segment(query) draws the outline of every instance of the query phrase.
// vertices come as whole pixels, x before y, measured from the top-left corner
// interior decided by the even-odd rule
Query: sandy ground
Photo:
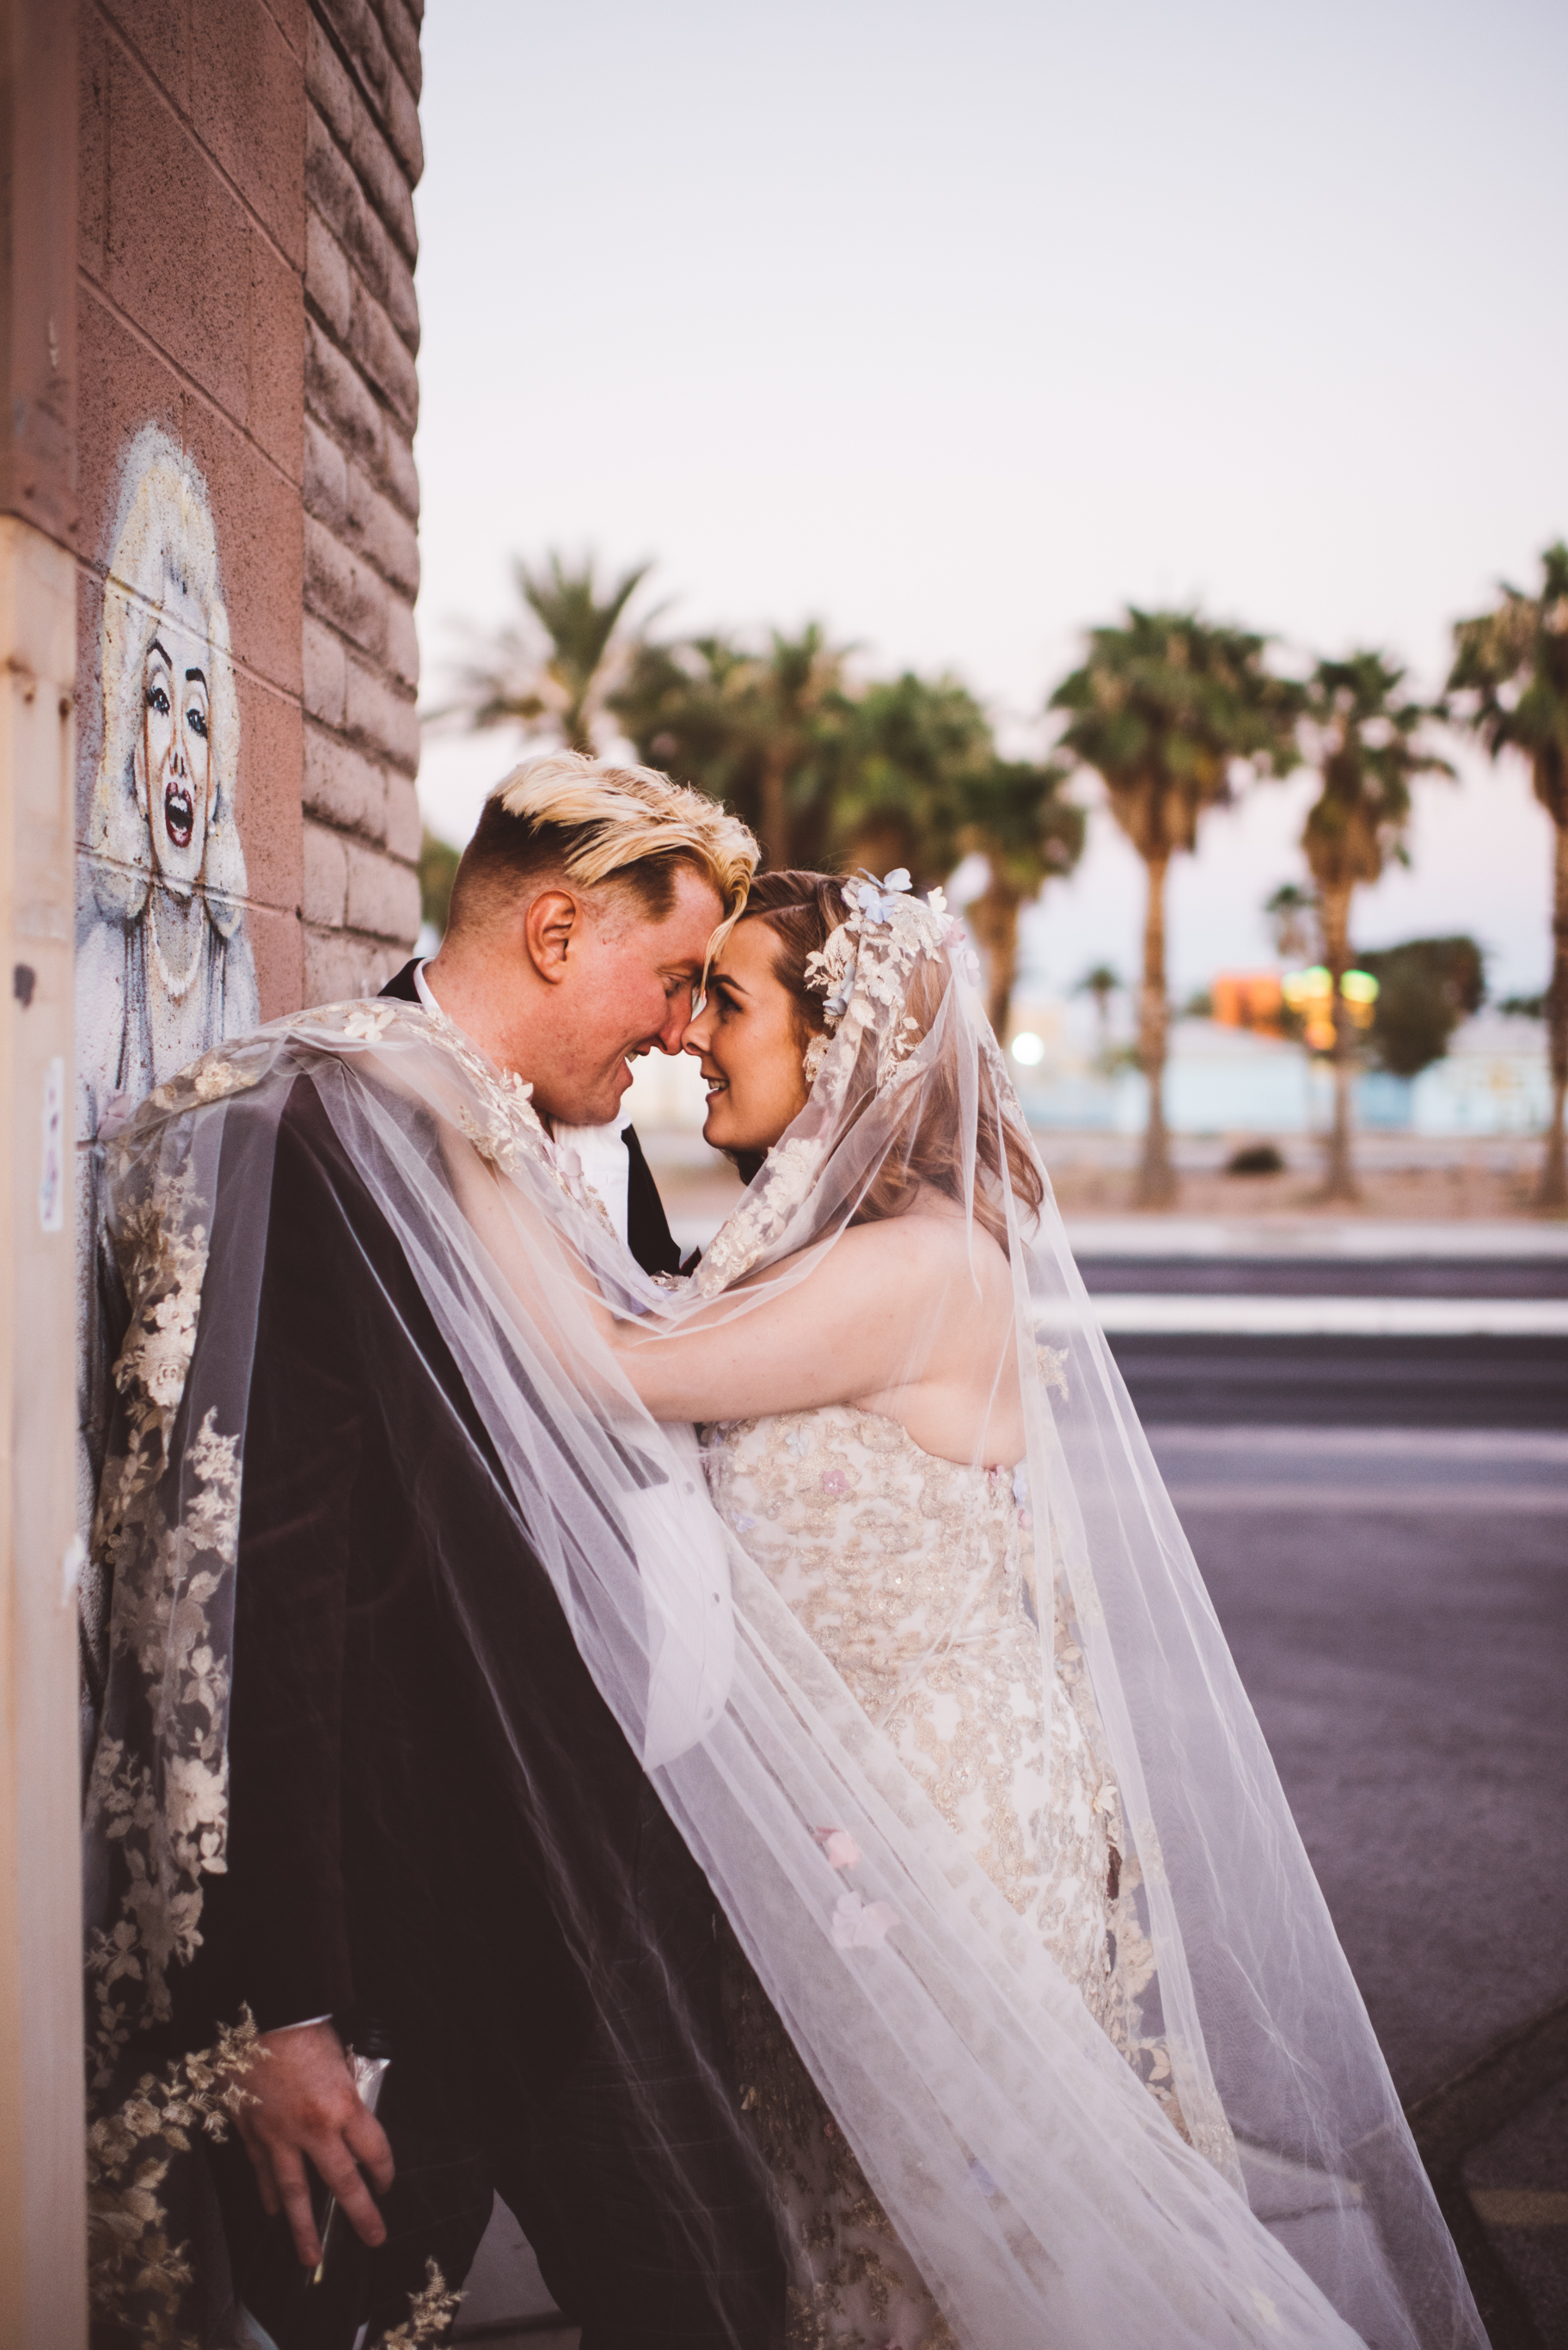
[[[1215,1168],[1181,1168],[1177,1209],[1194,1215],[1317,1214],[1413,1221],[1531,1219],[1537,1154],[1521,1155],[1518,1163],[1501,1165],[1477,1158],[1455,1160],[1445,1166],[1365,1166],[1359,1177],[1361,1198],[1355,1207],[1324,1200],[1321,1172],[1298,1147],[1284,1172],[1272,1176],[1232,1177]],[[1041,1137],[1041,1147],[1059,1205],[1066,1216],[1128,1211],[1135,1208],[1135,1173],[1130,1168],[1103,1164],[1062,1164],[1052,1152],[1052,1138]]]
[[[1354,1207],[1323,1199],[1322,1146],[1310,1138],[1291,1136],[1276,1142],[1286,1165],[1280,1174],[1245,1177],[1225,1174],[1225,1162],[1238,1146],[1257,1137],[1178,1138],[1174,1147],[1179,1182],[1175,1210],[1194,1216],[1364,1216],[1371,1220],[1531,1220],[1543,1145],[1535,1137],[1438,1139],[1402,1136],[1364,1136],[1357,1148],[1361,1201]],[[1138,1138],[1042,1129],[1034,1136],[1064,1215],[1112,1215],[1134,1211]],[[693,1136],[654,1132],[640,1138],[671,1219],[721,1221],[738,1198],[739,1183],[728,1165]]]

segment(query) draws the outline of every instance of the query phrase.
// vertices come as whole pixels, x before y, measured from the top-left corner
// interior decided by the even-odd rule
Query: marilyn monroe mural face
[[[80,862],[78,954],[78,1137],[91,1141],[151,1088],[223,1038],[258,1025],[257,987],[246,922],[246,870],[235,817],[240,752],[239,702],[213,515],[205,483],[188,454],[151,425],[135,435],[125,453],[118,513],[108,543],[100,648],[102,729]]]
[[[212,805],[211,693],[204,662],[211,663],[199,608],[191,596],[173,581],[167,581],[160,619],[144,660],[142,723],[136,755],[137,796],[149,825],[153,864],[161,877],[179,889],[192,887],[202,874]]]

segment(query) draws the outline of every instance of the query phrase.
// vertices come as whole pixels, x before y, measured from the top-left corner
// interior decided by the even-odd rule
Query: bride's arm
[[[933,1299],[955,1271],[953,1237],[931,1220],[912,1217],[844,1232],[813,1270],[777,1295],[746,1306],[744,1290],[732,1291],[714,1308],[680,1330],[659,1331],[617,1322],[611,1342],[621,1367],[653,1417],[665,1421],[736,1419],[849,1401],[919,1378],[931,1336]]]

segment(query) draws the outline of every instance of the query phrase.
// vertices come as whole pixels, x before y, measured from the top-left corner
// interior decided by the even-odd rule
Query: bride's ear
[[[548,984],[559,984],[566,979],[572,951],[580,942],[584,927],[585,910],[579,899],[568,889],[548,889],[537,893],[525,910],[523,926],[526,951],[539,976]]]

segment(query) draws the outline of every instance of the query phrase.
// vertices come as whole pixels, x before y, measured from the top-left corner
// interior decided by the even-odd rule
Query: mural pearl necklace
[[[171,971],[162,951],[157,929],[155,888],[153,895],[150,895],[148,909],[148,925],[155,962],[167,993],[175,1002],[181,1002],[191,988],[202,962],[204,941],[199,926],[197,944],[189,967],[177,978]]]

